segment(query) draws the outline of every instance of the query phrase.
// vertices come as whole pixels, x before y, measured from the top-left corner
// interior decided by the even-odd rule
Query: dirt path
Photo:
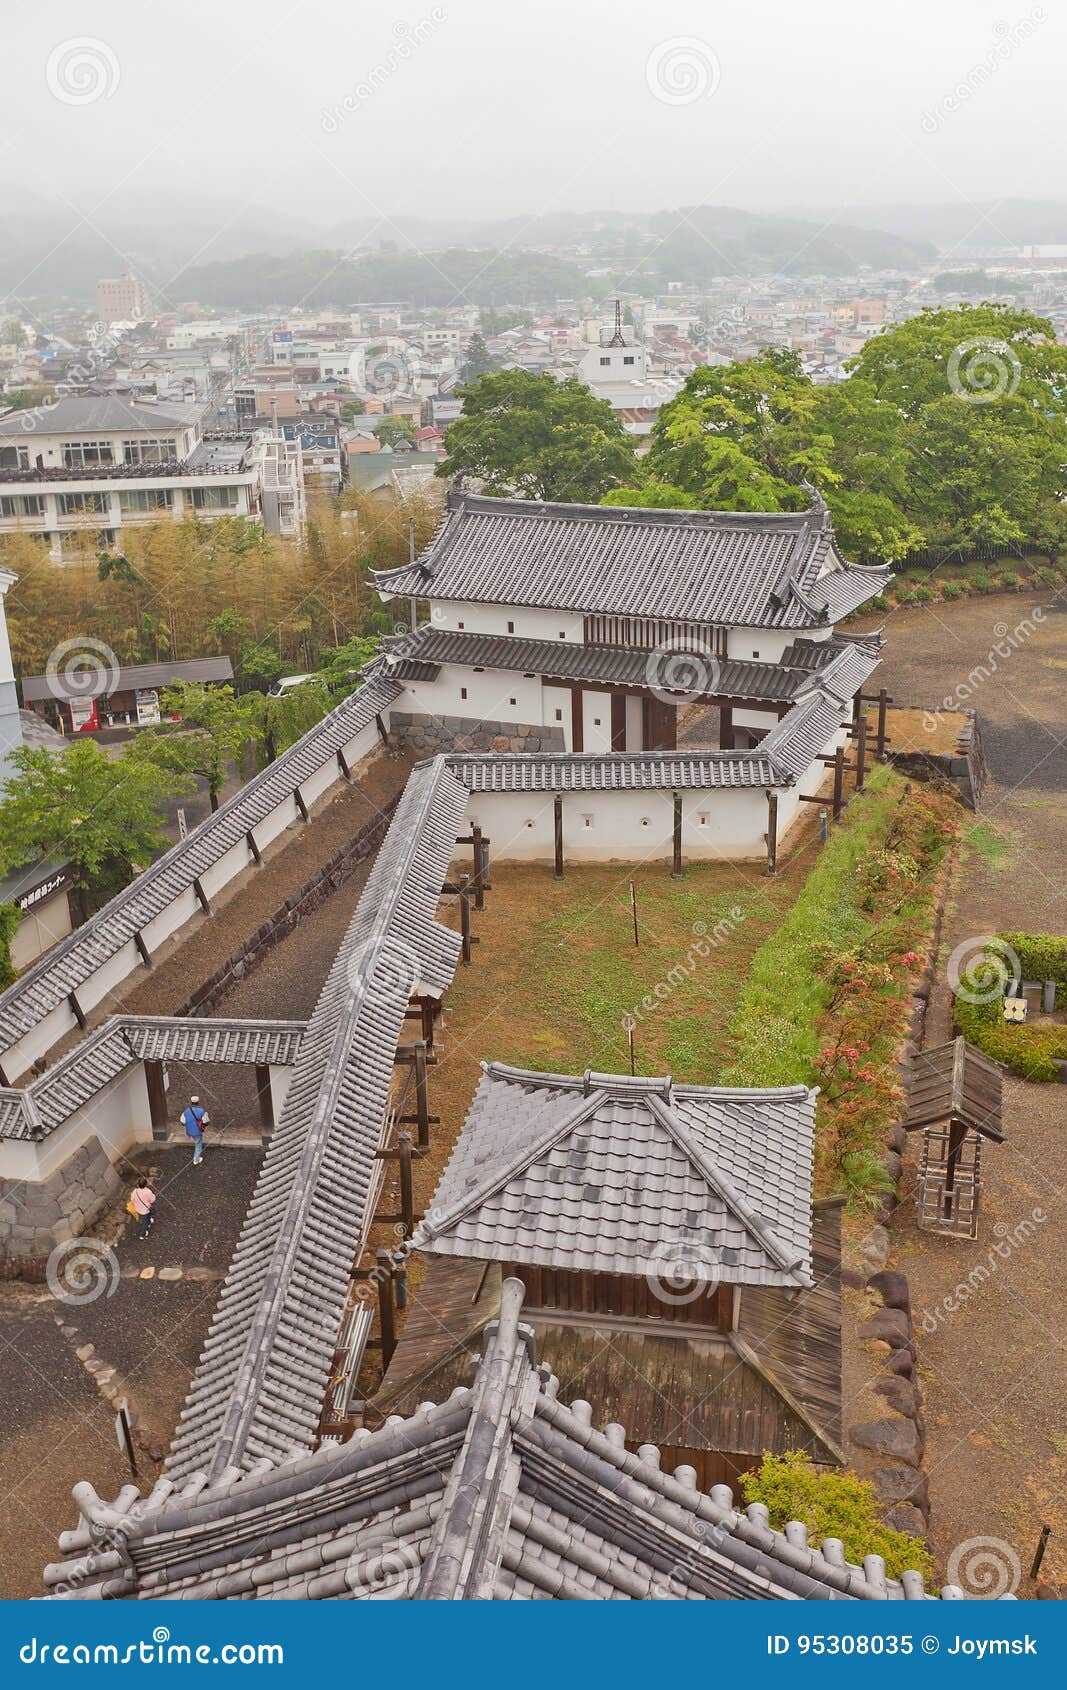
[[[983,1208],[976,1244],[939,1239],[917,1232],[912,1200],[903,1202],[893,1226],[894,1261],[909,1277],[925,1400],[933,1544],[943,1571],[954,1549],[980,1537],[1003,1540],[994,1555],[999,1565],[1022,1568],[1021,1596],[1032,1592],[1026,1576],[1042,1522],[1055,1527],[1042,1577],[1067,1581],[1067,1339],[1062,1317],[1063,1285],[1067,1276],[1067,1096],[1061,1088],[1008,1080],[1005,1092],[1005,1146],[985,1146]],[[946,913],[938,981],[928,1022],[927,1043],[941,1042],[951,1033],[945,961],[955,948],[1002,929],[1067,934],[1067,602],[1013,595],[897,612],[888,622],[885,666],[879,675],[897,701],[927,705],[960,696],[978,712],[990,775],[980,818]],[[1018,641],[987,675],[992,647]]]

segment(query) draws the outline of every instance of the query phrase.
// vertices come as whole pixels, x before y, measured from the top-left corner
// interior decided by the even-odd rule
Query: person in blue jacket
[[[202,1159],[204,1142],[203,1134],[204,1128],[209,1122],[209,1116],[201,1104],[199,1097],[194,1095],[180,1117],[187,1136],[193,1141],[194,1150],[193,1157],[193,1165],[199,1165]]]

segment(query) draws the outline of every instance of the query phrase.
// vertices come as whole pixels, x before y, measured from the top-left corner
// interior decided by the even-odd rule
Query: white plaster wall
[[[628,695],[626,701],[625,748],[627,752],[643,750],[643,711],[641,698]]]
[[[748,627],[732,627],[727,632],[727,655],[731,658],[753,661],[779,662],[787,646],[800,637],[816,641],[828,639],[833,630],[829,626],[818,629],[772,629]]]
[[[542,688],[543,712],[541,720],[543,725],[562,730],[566,751],[572,751],[572,695],[569,689],[545,684]]]
[[[431,619],[433,626],[444,629],[507,635],[509,621],[514,623],[513,633],[516,638],[558,641],[562,635],[572,642],[584,642],[584,619],[581,614],[568,611],[546,610],[542,608],[431,600]]]
[[[634,861],[671,855],[673,840],[673,794],[662,792],[564,793],[563,798],[564,852],[567,860],[593,862]],[[683,854],[691,860],[739,859],[764,856],[768,805],[763,790],[724,789],[683,794]],[[552,794],[472,794],[468,814],[471,825],[479,825],[490,838],[493,861],[549,861],[554,855],[554,802]]]
[[[96,1137],[113,1163],[135,1142],[152,1142],[150,1106],[143,1064],[138,1061],[32,1148],[35,1153],[35,1172],[27,1177],[43,1180],[48,1178],[91,1137]],[[0,1172],[6,1173],[6,1142],[0,1150]]]
[[[583,689],[583,714],[584,752],[611,752],[611,692],[600,692]]]

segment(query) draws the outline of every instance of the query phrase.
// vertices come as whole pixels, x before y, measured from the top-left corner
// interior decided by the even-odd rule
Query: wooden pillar
[[[303,798],[301,790],[298,786],[294,791],[294,798],[297,809],[302,820],[307,823],[309,819],[309,814],[307,806]]]
[[[256,866],[262,866],[262,855],[255,839],[253,831],[250,828],[246,833],[246,840],[252,857]]]
[[[153,965],[152,957],[142,934],[139,930],[135,930],[133,937],[136,948],[142,962],[147,969],[151,969]]]
[[[405,1238],[411,1238],[415,1228],[412,1152],[412,1139],[409,1131],[401,1131],[398,1136],[398,1154],[400,1182],[401,1212]]]
[[[887,729],[887,714],[888,696],[887,691],[884,687],[879,690],[878,699],[877,737],[876,750],[879,761],[884,757],[886,747]]]
[[[429,997],[425,995],[419,999],[421,1018],[421,1035],[428,1048],[432,1050],[434,1041],[435,1021],[435,1008],[434,1001]]]
[[[143,1064],[148,1094],[151,1126],[153,1140],[159,1141],[167,1139],[169,1134],[166,1087],[164,1081],[164,1066],[161,1060],[145,1060]]]
[[[418,1137],[417,1142],[420,1150],[426,1150],[430,1147],[427,1048],[426,1041],[420,1040],[414,1043],[415,1098]]]
[[[210,916],[212,912],[210,903],[199,877],[195,877],[193,883],[193,889],[203,913]]]
[[[554,800],[554,875],[557,880],[563,880],[564,874],[563,798],[561,794],[556,794]]]
[[[724,704],[720,706],[720,725],[719,738],[720,750],[735,750],[735,732],[733,722],[733,706]]]
[[[681,879],[683,874],[682,863],[682,797],[680,793],[675,793],[673,799],[673,853],[672,878]]]
[[[393,1271],[390,1253],[385,1249],[378,1249],[376,1253],[378,1288],[378,1302],[383,1371],[388,1368],[395,1350],[395,1325]]]
[[[464,964],[470,964],[472,953],[471,918],[469,884],[469,876],[461,875],[459,882],[460,926],[462,944],[461,951],[461,959]]]
[[[862,713],[862,694],[860,689],[853,697],[852,714],[852,721],[854,726],[857,724]]]
[[[68,1003],[80,1030],[85,1031],[87,1027],[87,1020],[75,991],[71,990],[68,994]]]
[[[583,693],[581,688],[576,686],[571,689],[571,722],[572,752],[579,753],[584,750],[584,716]]]
[[[388,732],[381,714],[376,712],[374,720],[381,742],[385,745],[389,744]]]
[[[255,1078],[260,1117],[261,1135],[264,1144],[268,1143],[273,1134],[275,1124],[270,1069],[268,1065],[257,1064],[255,1068]]]
[[[345,757],[343,749],[339,747],[336,754],[339,771],[344,779],[349,782],[351,781],[351,769]]]
[[[767,872],[771,875],[776,874],[778,818],[778,794],[772,790],[766,793],[768,810],[767,847]]]
[[[475,907],[479,910],[484,909],[484,853],[481,827],[474,825],[472,829],[473,861],[474,866],[473,881],[475,897]]]
[[[844,775],[844,747],[837,747],[834,758],[834,780],[832,810],[834,820],[839,821],[843,805]]]
[[[862,791],[864,786],[866,766],[867,728],[866,712],[861,710],[857,723],[856,738],[856,776],[855,787],[857,791]]]

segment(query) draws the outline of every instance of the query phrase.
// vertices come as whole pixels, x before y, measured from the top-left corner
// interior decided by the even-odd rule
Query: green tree
[[[17,977],[11,954],[11,944],[21,919],[21,912],[16,904],[0,903],[0,991],[5,990]]]
[[[461,368],[461,377],[464,382],[471,382],[483,375],[498,368],[498,360],[489,352],[484,335],[476,331],[470,339]]]
[[[179,683],[165,688],[161,701],[164,714],[179,716],[182,726],[179,732],[159,734],[152,729],[133,742],[142,752],[179,771],[200,776],[206,780],[211,810],[217,812],[229,762],[238,760],[254,734],[249,710],[231,686],[209,686],[197,683]]]
[[[27,340],[26,331],[21,321],[15,318],[9,318],[0,325],[0,344],[13,345],[20,348]]]
[[[345,400],[341,407],[340,412],[341,419],[345,422],[351,423],[357,417],[364,414],[365,408],[364,401],[356,396]]]
[[[383,416],[372,428],[372,432],[382,445],[394,449],[410,447],[414,438],[414,429],[410,419],[400,416]]]
[[[177,770],[161,767],[127,749],[113,761],[95,741],[79,737],[59,755],[45,748],[24,746],[13,753],[14,772],[10,775],[0,802],[0,875],[44,856],[70,863],[75,901],[81,918],[86,919],[94,906],[121,889],[167,843],[161,830],[166,799],[192,790],[192,783]]]
[[[759,1469],[741,1475],[740,1484],[746,1504],[759,1501],[768,1508],[771,1527],[780,1530],[793,1519],[807,1526],[810,1541],[816,1546],[828,1537],[841,1540],[847,1560],[858,1565],[868,1553],[883,1556],[888,1576],[898,1579],[903,1572],[914,1569],[929,1577],[933,1569],[932,1557],[923,1539],[892,1529],[885,1523],[871,1485],[851,1472],[819,1471],[803,1453],[790,1452],[780,1456],[766,1454]]]
[[[486,374],[457,390],[464,402],[464,414],[449,426],[445,439],[446,455],[436,471],[443,478],[466,472],[480,478],[489,493],[548,500],[596,502],[613,487],[632,484],[636,465],[634,444],[610,404],[595,397],[576,376],[558,381],[551,375],[512,370]]]

